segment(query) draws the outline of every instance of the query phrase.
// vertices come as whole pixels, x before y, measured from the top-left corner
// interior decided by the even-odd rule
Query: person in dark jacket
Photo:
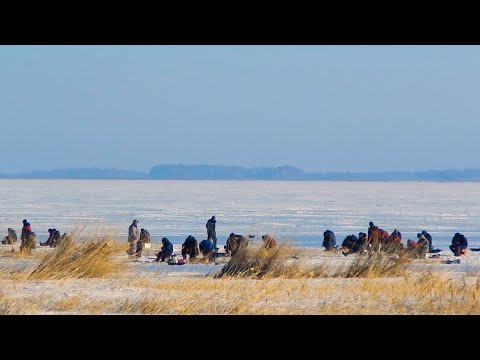
[[[8,228],[7,231],[7,236],[1,242],[2,244],[7,245],[12,245],[16,243],[17,241],[17,236],[15,230]]]
[[[385,240],[385,251],[395,253],[404,250],[404,246],[401,242],[402,238],[400,231],[397,230],[397,229],[393,229],[395,230],[389,236],[387,240]]]
[[[368,241],[371,246],[372,250],[376,251],[380,251],[387,246],[390,235],[388,232],[383,229],[382,229],[377,226],[371,221],[369,222],[368,235]]]
[[[421,232],[422,236],[423,234],[428,241],[429,243],[429,253],[433,252],[432,238],[430,234],[426,231],[424,230]]]
[[[389,241],[401,242],[402,238],[401,232],[396,229],[394,229],[394,230],[390,236]]]
[[[22,246],[27,238],[27,233],[32,231],[32,227],[31,226],[26,219],[23,220],[23,225],[21,233],[21,246]]]
[[[326,230],[323,234],[324,238],[323,242],[323,246],[324,246],[326,251],[329,251],[334,249],[336,245],[336,238],[334,232],[333,232],[330,230]]]
[[[162,245],[161,250],[157,255],[157,257],[155,261],[165,261],[166,258],[170,258],[173,254],[173,247],[172,243],[168,240],[169,239],[165,237],[163,238],[162,239]]]
[[[215,247],[212,241],[210,240],[202,240],[199,245],[199,249],[200,251],[204,257],[207,257],[214,252],[215,248]]]
[[[60,239],[60,232],[54,228],[52,229],[48,229],[49,236],[45,243],[40,242],[40,246],[46,246],[55,247]]]
[[[215,216],[213,216],[207,221],[206,225],[207,231],[207,238],[208,240],[212,240],[215,247],[216,249],[217,245],[216,226],[216,220]]]
[[[247,248],[248,246],[248,239],[242,236],[243,235],[238,235],[234,233],[231,233],[227,239],[225,247],[224,247],[227,255],[229,255],[234,256],[239,250],[243,250]]]
[[[371,220],[369,223],[368,233],[367,231],[368,237],[368,239],[371,239],[376,231],[379,229],[378,226],[374,225],[374,224]]]
[[[367,234],[363,232],[359,232],[358,237],[358,239],[352,250],[354,250],[351,252],[359,252],[366,251],[369,245]]]
[[[184,260],[186,260],[188,255],[191,260],[196,258],[199,254],[198,241],[191,235],[189,235],[186,239],[182,245],[182,248],[181,253]]]
[[[52,242],[50,246],[52,247],[56,247],[60,241],[61,236],[60,231],[58,231],[55,227],[53,230],[53,237]]]
[[[48,239],[44,242],[40,242],[40,246],[49,246],[51,243],[53,235],[52,233],[53,229],[49,228],[48,231],[49,235]]]
[[[27,223],[26,228],[25,234],[25,239],[21,245],[20,246],[20,251],[29,253],[30,254],[32,249],[36,249],[37,244],[37,240],[36,235],[33,231],[27,229],[31,228],[31,227],[29,223]]]
[[[415,253],[417,254],[418,258],[424,258],[426,257],[428,252],[429,252],[429,244],[428,240],[423,234],[419,233],[417,235],[418,242],[417,240],[415,248]]]
[[[388,246],[389,242],[390,234],[389,232],[381,228],[380,227],[378,231],[379,235],[379,242],[380,246],[379,249],[380,251],[383,247],[384,248],[388,250]]]
[[[358,239],[356,236],[352,234],[353,235],[349,235],[343,240],[342,244],[342,248],[348,252],[353,248],[356,243],[357,243]]]
[[[380,247],[380,243],[381,233],[379,227],[375,225],[372,221],[369,222],[368,235],[368,241],[370,245],[371,245],[373,250],[377,251]]]
[[[465,250],[466,250],[468,246],[468,242],[466,238],[463,234],[457,233],[456,232],[452,240],[452,245],[449,246],[450,250],[454,253],[455,256],[459,256],[465,254]]]

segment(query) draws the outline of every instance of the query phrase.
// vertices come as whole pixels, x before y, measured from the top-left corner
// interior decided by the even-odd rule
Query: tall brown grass
[[[40,312],[42,304],[45,302],[46,298],[44,294],[39,294],[28,297],[20,298],[14,295],[13,289],[8,289],[11,291],[6,291],[4,290],[0,291],[0,315],[11,315],[32,314]]]
[[[43,248],[40,252],[37,248],[36,250],[29,252],[20,250],[19,246],[13,245],[15,246],[11,246],[11,248],[7,249],[4,248],[0,250],[0,257],[5,257],[17,259],[41,259],[46,253]]]
[[[110,242],[109,245],[111,249],[112,253],[118,254],[125,255],[129,247],[129,245],[127,241],[120,241],[116,240]]]
[[[136,314],[160,314],[165,313],[167,309],[174,303],[170,300],[161,299],[157,297],[150,296],[140,299],[132,299],[128,298],[117,307],[116,312],[121,313],[127,314],[131,313]]]
[[[238,250],[226,265],[224,265],[220,273],[214,278],[232,277],[255,278],[261,279],[264,278],[282,277],[287,276],[293,273],[298,273],[299,269],[296,265],[288,264],[288,259],[292,259],[294,252],[294,248],[288,245],[281,245],[268,250],[262,248],[252,249],[247,248]]]
[[[80,232],[78,231],[70,234],[52,251],[45,256],[28,274],[27,279],[36,280],[76,278],[99,278],[118,273],[123,267],[121,262],[113,256],[116,248],[112,245],[114,242],[112,235],[107,234],[101,236],[94,234],[85,239],[80,239]]]
[[[411,259],[404,253],[394,254],[379,251],[381,252],[370,252],[366,254],[359,254],[351,265],[345,270],[340,271],[338,274],[339,277],[345,277],[349,278],[354,277],[370,278],[387,277],[393,277],[404,276],[407,272],[408,268],[411,263]]]
[[[289,245],[280,245],[268,251],[262,248],[258,249],[248,249],[237,252],[214,278],[220,278],[227,277],[264,279],[269,278],[284,278],[288,279],[307,278],[344,277],[348,278],[357,277],[381,277],[404,276],[406,273],[411,261],[408,257],[402,254],[398,255],[382,252],[371,252],[367,254],[358,255],[352,264],[345,268],[336,269],[328,264],[328,259],[322,264],[314,266],[306,266],[296,261],[293,261],[296,250]]]
[[[319,266],[307,266],[300,251],[284,243],[271,250],[252,248],[237,254],[222,268],[218,276],[212,277],[176,275],[163,277],[154,272],[125,271],[121,276],[116,276],[122,269],[122,258],[117,254],[121,248],[123,254],[127,246],[115,242],[110,235],[95,235],[84,239],[77,233],[39,260],[28,258],[34,265],[29,269],[18,271],[16,276],[0,269],[0,314],[68,313],[85,314],[332,314],[480,314],[480,277],[476,274],[461,275],[444,271],[428,271],[418,266],[409,271],[410,259],[383,252],[348,256],[349,265],[343,268],[338,266],[345,258],[332,254],[315,259]],[[2,266],[11,271],[19,259],[8,257],[2,259]],[[304,255],[310,261],[316,251]],[[142,269],[132,262],[132,268]],[[91,278],[103,278],[96,281]]]
[[[11,314],[13,313],[14,305],[14,301],[2,291],[0,291],[0,315],[4,315]]]
[[[270,279],[228,278],[221,279],[205,278],[159,278],[155,273],[143,274],[141,278],[101,280],[103,284],[110,284],[101,293],[98,282],[81,280],[49,281],[48,287],[42,288],[38,282],[26,282],[2,281],[0,296],[0,310],[2,314],[31,314],[35,313],[118,314],[480,314],[480,279],[451,274],[418,271],[404,277],[386,278],[354,278],[296,279],[275,278]],[[78,290],[80,285],[82,290],[73,292],[72,284]],[[118,289],[113,292],[106,289]]]

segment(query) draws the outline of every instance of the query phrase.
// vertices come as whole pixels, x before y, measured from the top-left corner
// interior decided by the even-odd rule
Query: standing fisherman
[[[140,237],[139,232],[137,225],[139,221],[136,219],[134,219],[128,230],[128,241],[130,246],[129,247],[128,254],[131,258],[135,255],[137,247],[137,241],[138,243]]]
[[[207,231],[207,240],[212,240],[215,248],[217,248],[217,240],[215,227],[216,225],[216,221],[215,216],[213,216],[207,221],[206,225]]]

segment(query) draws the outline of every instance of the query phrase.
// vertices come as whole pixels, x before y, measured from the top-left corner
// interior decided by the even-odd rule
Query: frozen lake
[[[480,247],[480,182],[463,183],[455,182],[444,183],[430,182],[349,182],[309,181],[181,181],[159,180],[12,180],[0,179],[0,234],[2,238],[6,235],[8,226],[14,228],[19,236],[23,218],[27,218],[42,242],[47,238],[47,229],[54,226],[63,233],[70,231],[77,225],[86,225],[85,232],[92,231],[99,226],[113,232],[126,241],[128,227],[134,218],[140,219],[139,227],[148,229],[156,243],[165,235],[174,243],[181,243],[190,234],[201,240],[206,238],[205,222],[214,214],[217,219],[217,235],[220,245],[224,244],[229,233],[256,234],[255,242],[261,242],[261,234],[270,233],[282,240],[289,240],[300,246],[321,247],[324,230],[329,229],[335,232],[339,245],[347,235],[367,230],[369,221],[390,232],[395,228],[401,230],[404,244],[408,238],[416,239],[416,233],[426,229],[432,236],[434,247],[444,248],[448,246],[454,233],[461,232],[466,236],[471,247]]]

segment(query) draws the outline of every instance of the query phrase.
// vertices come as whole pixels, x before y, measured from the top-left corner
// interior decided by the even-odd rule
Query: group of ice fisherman
[[[393,253],[405,253],[412,258],[425,258],[430,253],[437,253],[442,250],[433,248],[432,236],[425,230],[417,234],[417,240],[408,239],[405,246],[402,242],[402,236],[399,230],[395,229],[390,233],[370,222],[367,233],[361,232],[357,235],[348,235],[343,241],[340,249],[345,256],[355,253],[374,251],[381,251]],[[183,264],[187,258],[194,259],[200,254],[207,258],[218,254],[217,239],[215,227],[216,223],[215,215],[206,222],[207,238],[199,243],[192,235],[188,236],[182,245],[181,252],[182,258],[177,262]],[[136,218],[129,227],[129,234],[128,239],[130,246],[127,252],[132,257],[140,257],[144,247],[151,242],[150,235],[146,229],[137,230],[138,221]],[[226,255],[233,256],[239,249],[248,247],[248,238],[231,232],[224,247]],[[468,247],[467,238],[462,234],[456,232],[449,247],[455,256],[465,255]],[[172,261],[173,251],[173,244],[164,236],[160,250],[156,255],[156,261]],[[334,231],[326,230],[323,234],[324,238],[322,244],[326,251],[338,250]],[[271,236],[267,234],[262,236],[264,248],[269,249],[277,245],[277,241]]]
[[[20,238],[21,241],[20,246],[20,250],[26,252],[30,253],[31,250],[37,248],[37,236],[35,232],[33,232],[31,224],[24,218]],[[44,246],[55,247],[66,237],[66,234],[61,235],[59,230],[51,227],[48,231],[49,235],[48,239],[44,242],[39,242],[40,246]],[[7,234],[0,244],[7,245],[15,245],[17,242],[17,235],[15,230],[11,228],[7,228]]]
[[[368,233],[360,232],[358,236],[353,235],[349,235],[343,240],[341,248],[343,255],[347,256],[349,254],[368,251],[382,251],[394,253],[398,253],[403,252],[414,258],[426,258],[428,253],[437,253],[441,251],[440,249],[434,249],[432,243],[432,236],[425,230],[417,234],[417,240],[408,239],[405,246],[402,242],[402,234],[395,228],[391,234],[387,230],[382,229],[370,222],[369,224]],[[456,232],[452,239],[451,245],[449,247],[455,256],[465,255],[468,247],[468,242],[465,236]],[[336,250],[337,248],[335,234],[330,230],[326,230],[323,235],[324,236],[323,245],[327,251]]]
[[[207,235],[207,239],[200,241],[200,244],[191,234],[187,237],[182,245],[181,251],[182,259],[177,260],[173,258],[173,245],[167,237],[162,237],[162,246],[160,250],[156,255],[156,262],[165,261],[174,262],[178,264],[183,264],[187,259],[192,260],[201,254],[206,258],[210,258],[218,255],[217,239],[216,232],[216,219],[214,215],[206,222]],[[129,248],[127,251],[129,257],[136,258],[141,257],[143,249],[152,242],[149,232],[143,228],[139,231],[138,228],[139,219],[134,219],[128,229],[128,236]],[[227,239],[224,247],[226,256],[232,256],[239,250],[248,247],[248,238],[234,233],[231,233]],[[277,241],[271,236],[267,234],[262,236],[263,246],[265,249],[269,249],[277,245]],[[251,239],[255,235],[249,235]]]

